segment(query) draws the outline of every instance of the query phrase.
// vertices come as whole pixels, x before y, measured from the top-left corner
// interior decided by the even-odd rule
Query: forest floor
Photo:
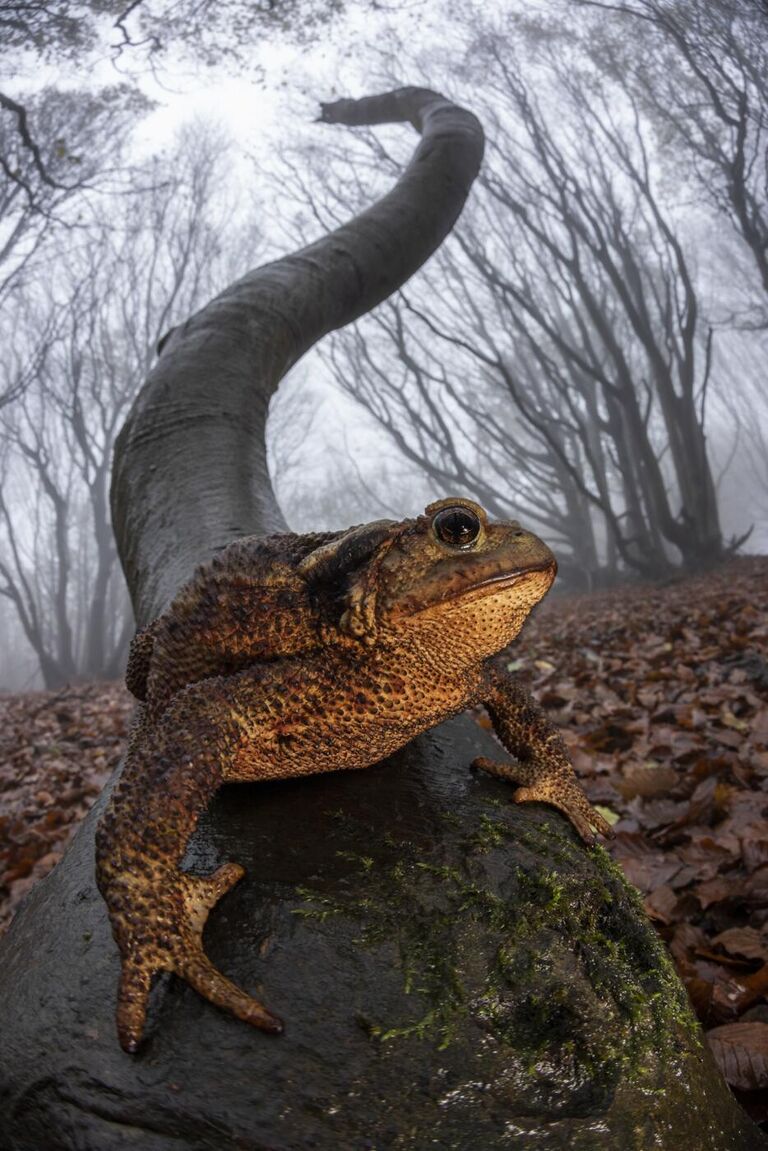
[[[714,572],[661,585],[630,586],[595,594],[551,599],[541,607],[511,651],[507,666],[528,680],[541,703],[561,729],[588,796],[614,824],[616,837],[607,848],[644,897],[646,910],[667,945],[721,1069],[743,1105],[759,1123],[768,1120],[768,556],[735,560]],[[118,761],[130,720],[133,699],[121,684],[111,683],[69,687],[61,691],[0,696],[0,932],[27,891],[56,864],[73,832]]]

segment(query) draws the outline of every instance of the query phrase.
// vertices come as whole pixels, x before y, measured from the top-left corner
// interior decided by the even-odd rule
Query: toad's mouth
[[[547,590],[554,581],[557,573],[557,563],[552,558],[511,571],[493,574],[475,582],[471,588],[459,589],[447,589],[447,595],[439,602],[444,603],[459,599],[465,602],[471,602],[476,599],[511,588],[525,581],[528,577],[547,573],[550,577]]]
[[[557,564],[554,558],[548,558],[536,563],[529,564],[516,569],[493,572],[483,577],[472,578],[463,572],[450,579],[441,581],[439,594],[425,602],[418,605],[405,602],[400,606],[403,613],[409,615],[423,615],[432,611],[438,611],[453,603],[465,605],[486,597],[499,594],[509,590],[519,584],[525,583],[529,578],[538,576],[549,577],[542,581],[545,585],[536,599],[542,599],[553,583],[557,572]]]

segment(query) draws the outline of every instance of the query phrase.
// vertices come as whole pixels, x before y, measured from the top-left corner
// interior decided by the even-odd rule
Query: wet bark
[[[119,958],[93,876],[93,835],[109,786],[56,871],[35,888],[0,943],[0,1146],[9,1151],[266,1151],[461,1148],[629,1149],[758,1151],[766,1144],[732,1099],[708,1057],[677,980],[631,889],[601,851],[588,852],[556,812],[511,806],[505,784],[468,773],[470,759],[496,746],[469,718],[459,718],[421,738],[389,761],[366,771],[222,790],[189,845],[187,867],[204,873],[228,858],[245,864],[248,877],[213,911],[205,943],[214,962],[282,1015],[288,1026],[280,1039],[256,1031],[212,1007],[179,981],[161,985],[148,1041],[135,1058],[119,1050],[113,1021]],[[474,117],[430,92],[409,90],[325,108],[325,119],[348,123],[412,120],[423,139],[398,186],[367,213],[311,247],[248,275],[170,336],[118,443],[114,487],[115,529],[141,623],[159,612],[192,567],[234,534],[270,530],[282,523],[267,477],[263,434],[269,398],[281,374],[323,333],[373,306],[424,261],[455,221],[481,159],[482,133]]]

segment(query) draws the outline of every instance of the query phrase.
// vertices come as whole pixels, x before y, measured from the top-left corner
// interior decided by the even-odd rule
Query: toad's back
[[[170,698],[186,686],[213,676],[231,674],[255,662],[266,662],[315,650],[320,644],[321,628],[325,615],[322,602],[334,600],[333,588],[308,579],[301,565],[307,558],[346,533],[282,534],[265,537],[244,537],[233,542],[216,555],[208,565],[200,566],[163,615],[133,641],[126,678],[129,688],[155,715],[162,711]]]
[[[161,715],[171,698],[188,685],[216,676],[228,676],[252,665],[308,654],[339,640],[338,622],[354,573],[365,565],[382,542],[394,537],[392,521],[381,520],[337,532],[244,537],[231,543],[197,571],[163,615],[133,640],[125,682],[135,696],[146,703],[146,719]]]

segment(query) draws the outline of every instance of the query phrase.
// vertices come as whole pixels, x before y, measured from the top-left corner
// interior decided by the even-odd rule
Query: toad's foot
[[[145,1027],[147,1004],[153,976],[156,972],[170,971],[184,979],[203,997],[259,1029],[276,1034],[283,1030],[282,1022],[262,1005],[225,977],[207,958],[202,948],[202,932],[210,910],[218,901],[243,875],[243,868],[230,862],[207,877],[179,874],[164,882],[174,889],[169,892],[166,886],[158,905],[148,904],[145,918],[132,917],[130,923],[121,922],[118,931],[122,956],[122,972],[118,991],[117,1028],[121,1046],[129,1053],[136,1052]]]
[[[615,838],[615,834],[605,818],[591,806],[575,777],[557,771],[550,774],[543,774],[526,785],[518,787],[513,796],[514,802],[519,803],[538,801],[553,806],[565,814],[583,840],[592,846],[596,841],[595,831],[609,839]],[[484,757],[477,757],[471,767],[515,783],[515,764],[499,763]]]

